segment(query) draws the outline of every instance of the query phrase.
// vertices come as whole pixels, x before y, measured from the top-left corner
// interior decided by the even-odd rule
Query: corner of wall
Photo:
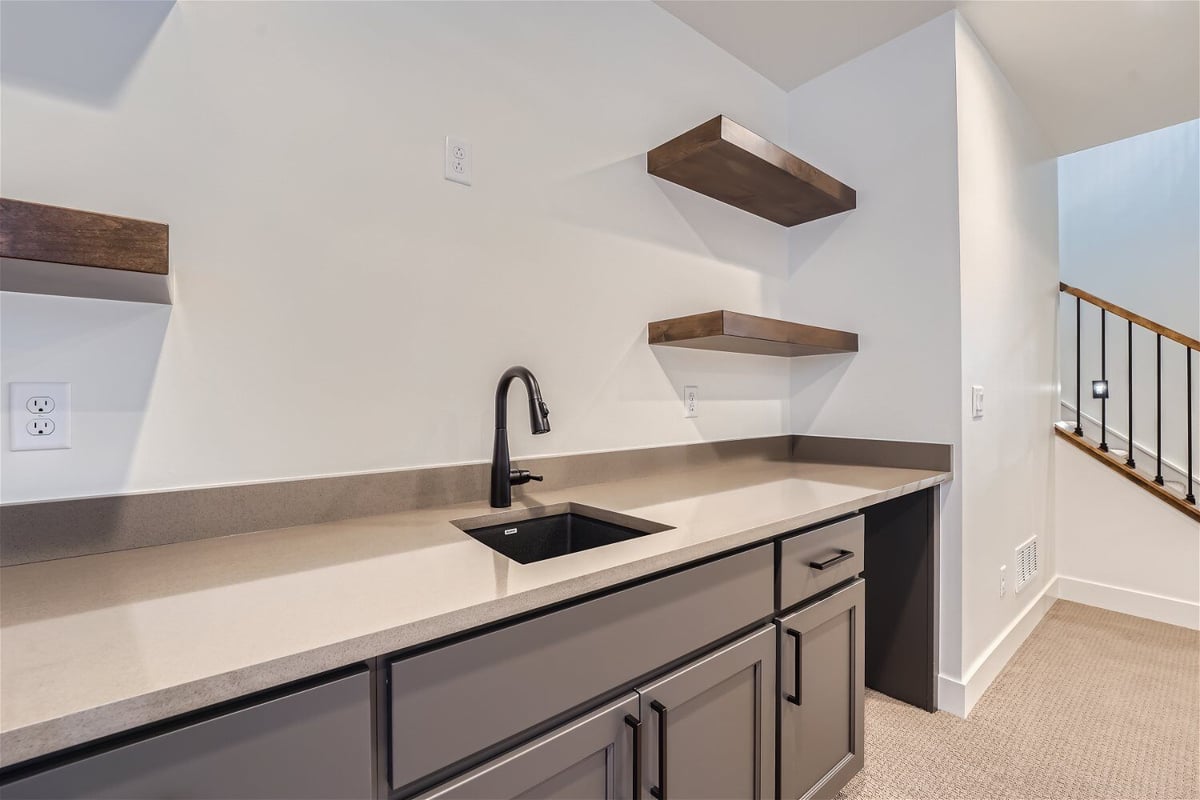
[[[1058,577],[1047,578],[1041,589],[1027,602],[1018,615],[977,659],[964,672],[962,678],[956,678],[943,674],[938,676],[938,699],[939,709],[963,718],[967,717],[976,704],[1016,652],[1037,626],[1058,597]]]
[[[1042,552],[1055,553],[1052,426],[1055,416],[1058,252],[1057,168],[1043,132],[962,15],[954,11],[957,192],[961,361],[957,419],[962,430],[962,527],[961,578],[962,628],[961,673],[943,672],[944,708],[966,715],[1044,613],[1053,594],[1053,565],[1045,563],[1042,576],[1025,591],[1037,592],[1034,601],[1013,593],[1016,547],[1036,534]],[[972,385],[984,386],[984,415],[973,419],[969,403]],[[1006,568],[1005,589],[1000,591],[1001,566]]]

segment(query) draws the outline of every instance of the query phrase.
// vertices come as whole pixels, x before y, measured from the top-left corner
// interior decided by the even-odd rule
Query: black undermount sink
[[[671,527],[629,516],[567,503],[560,506],[505,513],[458,521],[453,523],[470,536],[512,560],[526,564],[566,555],[671,529]]]

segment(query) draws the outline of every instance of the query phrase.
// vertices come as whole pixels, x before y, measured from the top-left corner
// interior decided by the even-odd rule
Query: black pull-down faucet
[[[541,481],[544,477],[532,474],[527,470],[512,470],[508,445],[507,428],[507,402],[508,390],[512,381],[519,378],[525,385],[528,394],[531,430],[534,435],[550,432],[549,409],[542,399],[538,382],[532,373],[522,365],[509,368],[501,377],[496,392],[495,412],[496,419],[493,458],[491,468],[491,482],[490,503],[493,508],[505,508],[511,506],[511,486],[527,483],[531,480]]]

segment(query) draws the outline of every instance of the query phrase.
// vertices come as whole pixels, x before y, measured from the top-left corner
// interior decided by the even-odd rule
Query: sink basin
[[[472,537],[512,560],[526,564],[587,550],[671,529],[665,525],[614,512],[573,503],[565,503],[554,506],[510,511],[470,519],[453,521],[455,525]]]

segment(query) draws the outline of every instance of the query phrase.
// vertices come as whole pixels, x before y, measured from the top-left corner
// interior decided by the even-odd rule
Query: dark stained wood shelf
[[[4,198],[0,198],[0,257],[134,271],[162,275],[168,274],[168,228],[165,224]]]
[[[858,334],[722,310],[688,316],[649,323],[648,342],[652,345],[664,345],[711,350],[790,357],[858,352]]]
[[[785,226],[792,226],[856,208],[856,191],[769,141],[723,116],[718,116],[649,151],[646,166],[649,173]]]
[[[5,259],[0,275],[0,290],[163,303],[170,303],[168,240],[169,229],[166,224],[5,198],[0,198],[0,258]]]

